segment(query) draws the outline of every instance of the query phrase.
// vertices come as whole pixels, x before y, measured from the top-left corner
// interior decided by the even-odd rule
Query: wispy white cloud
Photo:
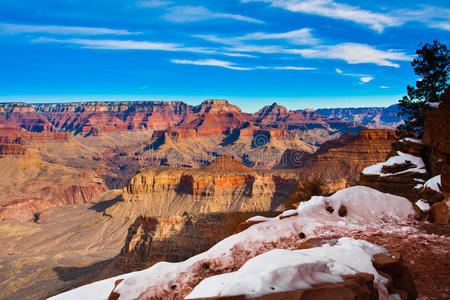
[[[228,61],[217,60],[215,59],[193,60],[186,60],[174,59],[170,62],[177,64],[186,64],[204,66],[212,66],[225,68],[235,70],[256,70],[260,69],[269,70],[316,70],[316,68],[307,67],[289,66],[266,66],[246,67],[240,66]]]
[[[379,50],[372,46],[366,44],[352,43],[344,43],[333,45],[323,45],[319,44],[319,39],[315,38],[311,33],[311,29],[307,28],[281,33],[267,33],[257,32],[235,37],[221,37],[214,35],[195,35],[195,37],[201,38],[216,43],[227,45],[224,49],[228,52],[275,54],[299,54],[306,58],[333,59],[339,59],[344,60],[351,64],[368,63],[373,63],[382,66],[388,66],[398,68],[399,64],[394,61],[409,61],[411,57],[403,52],[394,50]],[[299,49],[286,46],[276,45],[268,45],[250,44],[249,41],[258,40],[271,40],[274,39],[285,39],[294,44],[304,44],[311,47]]]
[[[159,0],[146,0],[142,1],[137,1],[136,4],[138,7],[147,8],[165,7],[170,5],[173,4],[173,1]]]
[[[263,69],[280,70],[316,70],[317,68],[310,67],[306,67],[288,66],[277,66],[273,67],[263,66],[257,66],[259,67],[255,67],[255,69]]]
[[[83,46],[84,48],[99,49],[122,50],[154,50],[175,51],[179,51],[184,48],[177,44],[171,43],[165,43],[144,41],[122,40],[104,40],[82,39],[77,38],[75,39],[58,39],[42,37],[33,40],[33,42],[38,43],[60,43],[75,44]],[[187,48],[191,50],[193,48]],[[200,51],[202,49],[197,49]]]
[[[381,89],[388,89],[390,87],[386,86],[380,86]]]
[[[337,73],[344,76],[358,77],[359,79],[359,83],[362,84],[367,83],[373,80],[375,78],[369,75],[359,74],[350,73],[346,73],[340,69],[337,68],[335,69],[336,73]]]
[[[259,32],[247,34],[242,36],[228,37],[219,37],[215,35],[193,35],[196,37],[213,42],[227,45],[240,46],[244,45],[244,42],[250,41],[271,40],[285,40],[292,44],[303,45],[313,45],[317,44],[321,41],[312,35],[312,29],[308,28],[304,28],[296,30],[280,33],[269,33]]]
[[[234,38],[239,41],[258,40],[275,40],[280,39],[286,40],[293,44],[304,45],[311,45],[319,43],[319,39],[313,37],[312,33],[312,29],[306,28],[300,29],[282,33],[267,33],[259,32],[248,34],[240,37]]]
[[[255,57],[252,55],[244,53],[222,51],[217,49],[202,47],[188,47],[180,44],[172,43],[167,43],[147,41],[121,40],[90,39],[83,39],[79,38],[69,39],[58,39],[45,37],[42,37],[31,40],[35,43],[50,43],[73,44],[79,45],[83,48],[93,49],[116,50],[154,50],[178,52],[188,52],[206,54],[213,54],[234,57]]]
[[[273,7],[281,8],[289,11],[327,17],[340,20],[350,21],[358,24],[367,26],[372,29],[380,33],[386,28],[391,27],[400,26],[410,21],[414,21],[423,23],[427,26],[433,28],[437,28],[445,30],[450,30],[450,9],[446,7],[440,7],[429,5],[420,5],[415,8],[399,9],[391,11],[379,12],[375,12],[355,6],[342,3],[332,0],[240,0],[243,2],[264,2],[268,3]]]
[[[359,24],[366,25],[375,30],[381,32],[387,27],[400,25],[401,21],[395,17],[385,14],[373,12],[359,8],[360,7],[339,3],[332,0],[240,0],[243,2],[252,2],[256,1],[261,2],[267,2],[272,6],[282,8],[293,12],[297,12],[316,15],[354,22]]]
[[[225,47],[224,50],[228,52],[249,52],[267,54],[272,54],[287,53],[286,51],[287,49],[281,46],[275,45],[238,45],[240,46],[229,47]]]
[[[134,35],[141,34],[141,32],[132,32],[125,30],[111,29],[107,28],[93,27],[64,26],[50,25],[34,25],[14,24],[0,23],[0,33],[7,34],[35,33],[43,33],[59,35]]]
[[[363,83],[367,83],[373,80],[374,78],[370,76],[363,76],[365,77],[360,77],[360,82]]]
[[[225,68],[235,70],[251,70],[251,68],[249,68],[241,67],[237,66],[231,62],[213,59],[195,60],[184,60],[174,59],[170,62],[177,64],[187,64],[203,66],[212,66]]]
[[[323,46],[318,46],[314,48],[306,49],[294,49],[289,51],[292,53],[296,53],[308,58],[331,59],[336,59],[343,60],[350,64],[371,63],[382,66],[386,66],[398,68],[399,64],[393,61],[410,61],[412,57],[403,52],[392,50],[379,50],[369,45],[356,43],[342,43],[342,44]]]
[[[437,28],[442,29],[448,31],[450,31],[450,22],[433,22],[429,24],[429,27]]]
[[[419,5],[418,8],[412,9],[411,8],[405,9],[399,9],[392,12],[392,15],[394,15],[403,23],[410,21],[414,21],[423,23],[432,28],[437,28],[445,30],[450,30],[450,10],[449,8],[433,6],[429,5]]]
[[[232,19],[246,22],[257,23],[264,23],[263,21],[253,18],[237,14],[233,14],[214,12],[202,6],[173,6],[168,8],[168,12],[163,15],[162,18],[168,21],[177,23],[192,22],[201,21],[220,18],[227,19]]]

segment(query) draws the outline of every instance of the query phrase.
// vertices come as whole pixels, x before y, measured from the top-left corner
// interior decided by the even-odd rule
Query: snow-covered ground
[[[387,161],[376,164],[365,168],[362,173],[366,175],[377,175],[382,177],[387,176],[397,175],[410,172],[422,173],[426,173],[425,165],[422,158],[418,157],[398,151],[397,152],[397,156],[390,157]],[[384,166],[388,167],[397,164],[406,164],[409,160],[415,167],[410,168],[406,170],[395,173],[381,173]]]
[[[276,249],[257,256],[246,262],[238,271],[214,276],[206,278],[199,284],[194,289],[185,299],[192,299],[204,297],[244,295],[251,297],[256,297],[277,292],[282,292],[310,288],[315,284],[337,282],[343,282],[341,275],[352,275],[362,272],[374,274],[374,283],[384,285],[388,280],[380,276],[372,264],[373,254],[388,253],[386,249],[368,242],[349,238],[340,238],[334,246],[327,244],[320,247],[300,250],[292,250]]]
[[[107,299],[112,290],[120,295],[120,299],[132,299],[156,297],[164,298],[175,295],[179,298],[187,295],[206,277],[219,273],[228,273],[238,270],[250,259],[274,249],[294,250],[302,241],[301,235],[309,238],[331,236],[351,236],[353,232],[382,232],[386,234],[395,232],[412,233],[418,231],[411,224],[415,215],[413,205],[405,198],[380,192],[366,186],[355,186],[337,192],[329,197],[315,196],[308,201],[301,203],[297,210],[284,213],[284,218],[252,218],[262,222],[250,227],[244,231],[226,238],[207,251],[180,263],[160,262],[148,269],[119,276],[101,281],[75,289],[51,298],[68,300],[75,299]],[[317,251],[317,262],[333,262],[343,268],[351,266],[345,259],[341,261],[328,255],[327,246],[299,254],[295,251],[292,255],[303,259],[305,254],[311,255]],[[364,248],[368,255],[372,253],[375,246],[367,246],[363,241],[358,247],[357,242],[343,240],[338,246],[345,248],[351,244],[354,251]],[[322,269],[327,276],[317,277],[317,282],[336,279],[333,268],[328,265],[329,270]],[[382,280],[378,280],[381,295],[387,296]],[[117,279],[125,279],[114,288],[114,284]],[[298,267],[303,266],[300,261]],[[321,269],[322,264],[316,266]]]

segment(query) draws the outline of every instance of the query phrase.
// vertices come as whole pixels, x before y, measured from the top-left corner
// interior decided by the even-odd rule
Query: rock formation
[[[395,131],[387,129],[369,129],[361,131],[355,135],[346,134],[335,140],[326,142],[312,155],[296,153],[299,158],[291,158],[290,160],[294,162],[293,165],[297,164],[302,167],[302,172],[307,172],[316,176],[323,176],[324,178],[336,181],[344,179],[350,184],[354,184],[358,180],[359,174],[364,168],[378,162],[385,160],[387,156],[391,151],[391,145],[396,139]],[[295,155],[291,153],[291,157]],[[287,157],[290,154],[286,153]]]
[[[351,121],[362,122],[366,126],[370,128],[394,128],[398,126],[401,122],[401,118],[397,116],[400,110],[397,104],[386,107],[375,107],[353,108],[340,108],[322,109],[318,109],[315,111],[319,114],[332,119],[339,119],[347,121]]]
[[[290,194],[297,184],[297,175],[292,172],[264,171],[257,171],[247,168],[238,161],[226,156],[215,159],[213,163],[203,168],[198,169],[166,167],[152,167],[141,169],[124,189],[123,198],[125,202],[137,202],[152,208],[151,215],[164,216],[193,212],[202,213],[232,211],[268,211],[280,209],[284,201]]]

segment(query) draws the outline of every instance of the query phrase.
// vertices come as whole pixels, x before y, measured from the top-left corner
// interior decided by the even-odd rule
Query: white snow
[[[261,222],[266,221],[271,219],[271,218],[260,216],[256,216],[251,218],[250,218],[245,221],[248,222]]]
[[[288,217],[293,216],[297,214],[298,214],[297,210],[293,209],[289,210],[287,210],[282,213],[279,217]]]
[[[399,142],[403,142],[407,141],[419,144],[423,144],[423,141],[419,139],[412,138],[406,137],[407,138],[400,139]]]
[[[402,300],[401,296],[397,293],[389,295],[389,300]]]
[[[429,188],[440,193],[442,193],[441,188],[441,175],[438,175],[434,177],[425,182],[424,186],[425,188]]]
[[[302,202],[297,209],[298,215],[282,219],[278,217],[272,218],[264,218],[265,222],[256,224],[241,232],[224,239],[207,251],[180,263],[160,262],[148,269],[119,276],[84,286],[56,296],[50,299],[62,299],[66,300],[79,299],[87,300],[94,299],[106,299],[114,287],[114,282],[120,278],[124,279],[114,291],[120,294],[120,300],[135,299],[139,296],[145,298],[162,298],[173,292],[173,285],[178,286],[195,281],[199,264],[206,261],[211,263],[211,268],[217,271],[226,270],[242,261],[240,265],[249,259],[275,248],[283,248],[290,242],[297,244],[299,233],[305,233],[306,239],[331,234],[350,235],[352,231],[379,230],[394,232],[413,229],[408,225],[415,213],[413,205],[405,198],[389,194],[364,186],[355,186],[337,192],[329,197],[315,196],[306,202]],[[338,211],[342,204],[347,208],[347,215],[343,217],[338,216]],[[345,266],[351,266],[353,260],[350,255],[350,262],[343,258],[335,258]],[[382,285],[378,285],[380,294],[386,294],[386,288]],[[325,209],[331,207],[335,210],[331,214]],[[333,265],[327,265],[332,271]],[[347,247],[345,242],[342,247]],[[324,267],[319,264],[317,267]],[[311,254],[316,250],[311,250]],[[324,269],[324,273],[329,272]]]
[[[397,156],[390,157],[387,161],[376,164],[365,168],[362,173],[366,175],[377,175],[382,177],[387,176],[397,175],[409,172],[426,173],[425,165],[422,158],[418,157],[398,151],[397,152]],[[395,173],[382,173],[382,168],[385,166],[392,166],[396,164],[404,164],[408,162],[408,161],[412,163],[415,167],[402,171]]]
[[[428,105],[429,106],[434,108],[438,108],[440,103],[441,102],[434,102],[430,103],[431,102],[427,103]]]
[[[421,210],[425,212],[429,211],[430,207],[429,203],[426,202],[422,199],[419,200],[415,203]]]
[[[340,238],[334,246],[327,244],[317,248],[289,251],[291,250],[278,249],[267,252],[248,260],[238,271],[214,276],[205,279],[199,284],[194,289],[185,299],[206,297],[244,295],[250,297],[256,297],[273,293],[310,288],[315,284],[335,282],[342,282],[340,275],[352,275],[362,272],[373,274],[377,283],[388,281],[378,274],[371,262],[374,254],[387,253],[386,249],[367,242],[350,238]]]

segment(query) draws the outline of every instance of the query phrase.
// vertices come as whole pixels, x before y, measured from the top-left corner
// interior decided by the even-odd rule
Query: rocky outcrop
[[[441,97],[441,101],[437,109],[431,107],[427,108],[425,112],[426,116],[424,128],[424,132],[423,141],[431,150],[428,152],[430,157],[429,164],[432,165],[433,157],[442,161],[441,174],[441,180],[442,190],[447,200],[450,196],[450,122],[449,118],[450,112],[450,87]]]
[[[0,144],[0,156],[15,155],[24,155],[26,151],[26,149],[23,145],[19,144],[2,144],[4,143]]]
[[[450,124],[448,117],[450,110],[450,88],[441,97],[441,101],[437,107],[427,106],[422,110],[425,115],[425,123],[423,140],[408,137],[392,143],[392,150],[387,161],[365,169],[360,176],[360,184],[369,186],[384,192],[406,197],[414,202],[425,203],[428,207],[423,214],[427,215],[427,211],[430,205],[429,220],[439,224],[448,224],[449,215],[448,202],[449,197],[450,149]]]
[[[17,163],[22,166],[17,175],[21,177],[21,179],[12,178],[15,184],[9,184],[10,179],[6,180],[0,186],[3,195],[0,199],[0,220],[7,219],[13,219],[21,221],[26,221],[35,218],[43,210],[53,207],[66,205],[81,204],[93,201],[97,195],[107,190],[102,180],[91,172],[81,172],[78,170],[67,168],[64,172],[64,176],[54,177],[62,171],[60,168],[46,164],[36,165],[35,162],[24,162],[30,158],[24,157],[9,163],[13,165]],[[34,173],[36,167],[40,169],[40,173],[35,176],[29,176]]]
[[[202,213],[226,211],[269,211],[281,208],[284,201],[296,186],[297,178],[295,173],[272,171],[256,171],[245,167],[242,163],[227,156],[216,159],[211,165],[199,169],[164,167],[152,167],[141,169],[124,189],[123,198],[125,202],[144,202],[155,208],[154,215],[173,215],[173,214],[193,211]]]
[[[199,105],[194,107],[193,109],[194,113],[228,113],[232,112],[239,113],[241,112],[241,109],[237,106],[231,104],[226,100],[205,100]]]
[[[23,103],[2,103],[0,106],[0,124],[4,126],[16,127],[17,128],[22,128],[28,131],[35,132],[50,131],[54,131],[54,127],[47,119],[47,118],[35,110],[35,108],[31,105]]]
[[[159,217],[139,216],[130,227],[126,238],[124,246],[116,259],[116,264],[118,268],[126,272],[145,269],[162,260],[172,262],[179,262],[185,260],[210,248],[218,242],[234,233],[239,222],[251,216],[262,213],[258,213],[226,212],[228,213],[194,214],[185,213],[181,216],[163,217]],[[266,212],[262,215],[269,216],[275,216],[278,212]]]
[[[420,153],[422,153],[424,146],[421,141],[403,139],[392,144],[393,151],[389,155],[389,159],[385,162],[364,169],[360,176],[359,184],[371,187],[383,192],[401,196],[409,199],[414,202],[418,201],[423,196],[419,191],[422,187],[424,182],[430,178],[430,174],[426,170],[424,162]]]
[[[301,157],[298,159],[294,159],[295,163],[303,167],[307,172],[333,180],[340,180],[343,178],[352,185],[358,180],[359,174],[364,168],[378,162],[384,161],[391,150],[391,145],[396,139],[395,131],[387,129],[367,129],[361,131],[355,135],[346,134],[336,140],[325,142],[312,156],[308,155],[296,155]]]

